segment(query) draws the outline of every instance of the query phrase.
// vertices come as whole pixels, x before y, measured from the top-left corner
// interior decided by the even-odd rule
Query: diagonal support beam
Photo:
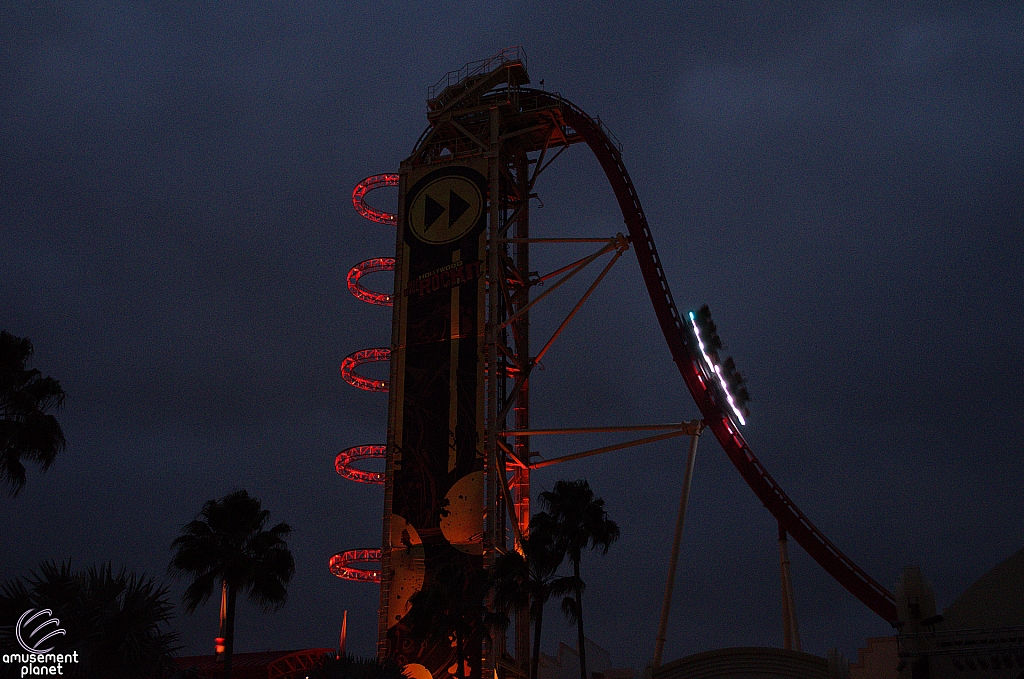
[[[528,200],[520,202],[511,215],[506,220],[505,224],[501,228],[498,234],[498,238],[503,238],[512,224],[516,223],[520,216],[528,205]]]
[[[533,187],[541,169],[542,168],[544,159],[554,137],[555,128],[552,126],[545,138],[545,142],[537,159],[533,175],[527,181],[528,193],[532,193]]]
[[[679,552],[695,462],[695,458],[699,437],[704,424],[698,421],[698,428],[691,436],[680,502],[677,517],[671,554],[657,636],[654,657],[652,663],[654,670],[660,667],[666,638],[667,626],[678,561]]]
[[[526,468],[527,466],[504,442],[498,439],[497,443],[500,448],[511,458],[514,463],[521,467]]]
[[[526,380],[532,369],[532,366],[527,366],[527,368],[522,370],[517,376],[511,392],[513,394],[518,393],[524,381]],[[507,401],[498,415],[493,421],[497,423],[503,423],[508,413],[511,409],[515,402],[514,398],[506,400]]]
[[[513,353],[511,349],[502,342],[498,342],[497,345],[498,350],[512,362],[516,368],[522,370],[523,368],[517,356]]]
[[[521,135],[532,133],[539,130],[551,128],[550,123],[542,123],[501,135],[500,140],[503,142]],[[547,138],[550,139],[550,133]]]
[[[654,442],[685,435],[683,430],[670,431],[670,432],[649,437],[603,447],[533,463],[529,465],[529,469],[538,469],[563,462],[570,461],[604,453]]]
[[[492,449],[491,454],[491,459],[493,467],[497,472],[497,476],[500,480],[500,484],[507,510],[512,518],[511,522],[515,538],[520,547],[523,543],[523,537],[520,531],[519,524],[519,518],[516,512],[515,506],[507,480],[505,467],[498,464],[496,449]]]
[[[540,362],[543,357],[567,326],[571,319],[575,316],[595,290],[614,265],[628,248],[628,244],[622,235],[618,234],[619,241],[616,245],[617,250],[615,254],[576,305],[570,312],[540,351],[531,361],[535,363]]]
[[[539,158],[534,173],[529,182],[529,189],[531,193],[539,175],[557,159],[569,146],[568,142],[560,148],[545,164],[541,165],[540,163],[543,159],[543,157]]]
[[[599,257],[615,248],[615,243],[611,242],[592,255],[585,258],[575,265],[575,268],[570,271],[549,288],[521,308],[514,314],[508,317],[498,328],[499,330],[505,327],[524,314],[584,268]]]
[[[453,117],[445,121],[468,138],[484,151],[488,151],[490,147],[484,142],[454,119]]]
[[[619,236],[611,238],[511,238],[505,239],[505,242],[512,243],[606,243],[615,243],[619,241]]]
[[[577,267],[581,266],[585,266],[590,256],[578,260],[530,281],[530,285],[536,285],[545,282]],[[598,242],[605,242],[611,244],[615,242],[615,239],[599,239]]]

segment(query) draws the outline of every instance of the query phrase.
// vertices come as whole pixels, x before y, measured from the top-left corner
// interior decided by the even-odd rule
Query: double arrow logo
[[[462,237],[476,225],[484,211],[484,200],[482,194],[476,183],[460,175],[446,175],[432,181],[419,191],[410,203],[409,225],[416,238],[427,244],[440,244],[452,242]]]
[[[449,189],[448,204],[447,208],[427,194],[424,200],[424,234],[428,231],[444,213],[448,212],[448,229],[451,230],[460,217],[470,208],[470,203],[464,200],[453,190]]]

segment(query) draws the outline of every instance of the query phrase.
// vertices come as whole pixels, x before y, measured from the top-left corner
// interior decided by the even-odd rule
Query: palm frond
[[[566,596],[561,601],[561,610],[567,621],[571,625],[576,625],[579,620],[579,607],[575,598]]]
[[[577,590],[582,593],[586,588],[586,583],[580,579],[573,575],[556,578],[550,585],[550,595],[555,597],[564,596],[575,593]]]
[[[0,484],[7,486],[9,495],[17,496],[26,483],[26,469],[21,460],[31,460],[39,464],[43,471],[48,470],[67,443],[58,421],[49,411],[62,407],[66,396],[58,381],[50,377],[43,377],[38,369],[28,369],[26,365],[33,352],[31,342],[26,338],[18,338],[5,331],[0,331]]]
[[[211,570],[197,576],[193,581],[186,589],[183,595],[183,602],[186,612],[191,614],[200,606],[208,600],[215,590],[220,579],[215,571]]]

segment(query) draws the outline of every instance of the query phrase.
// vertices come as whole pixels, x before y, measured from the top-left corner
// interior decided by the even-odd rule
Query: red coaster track
[[[897,614],[894,596],[878,583],[839,550],[800,510],[757,459],[727,413],[727,404],[718,402],[716,394],[703,381],[693,334],[675,304],[642,207],[619,150],[599,123],[579,108],[559,95],[522,87],[521,92],[536,97],[552,106],[560,106],[566,123],[585,141],[598,160],[615,194],[637,256],[638,262],[661,328],[674,360],[707,425],[751,489],[780,524],[821,567],[870,609],[890,623],[896,621]]]
[[[386,450],[386,445],[375,445],[365,445],[350,447],[338,453],[335,462],[335,467],[338,474],[350,480],[368,484],[383,485],[385,481],[385,473],[371,472],[360,469],[352,465],[355,461],[365,459],[384,459]]]
[[[355,368],[367,363],[388,361],[390,357],[390,348],[382,347],[365,349],[354,352],[345,358],[340,367],[341,375],[346,382],[355,387],[366,391],[377,392],[388,392],[388,381],[368,378],[357,373]]]
[[[368,177],[356,185],[352,195],[353,205],[359,214],[372,221],[394,226],[397,222],[397,215],[373,208],[366,204],[365,195],[371,191],[386,186],[397,186],[399,182],[399,174],[380,174]]]
[[[362,286],[359,282],[362,276],[368,273],[394,271],[395,265],[395,258],[373,258],[359,263],[351,268],[347,276],[347,284],[350,291],[357,299],[372,304],[389,307],[393,305],[392,294],[372,291]]]
[[[381,582],[381,571],[377,569],[354,568],[351,564],[379,562],[381,557],[381,548],[374,549],[354,549],[338,553],[331,557],[329,564],[329,569],[331,573],[340,578],[353,581],[379,583]]]
[[[382,550],[375,548],[346,550],[332,556],[329,563],[329,572],[342,579],[360,582],[381,583],[381,571],[377,569],[353,567],[359,564],[380,562]],[[366,459],[384,459],[386,446],[375,444],[350,447],[338,453],[335,460],[335,468],[338,474],[350,480],[362,483],[384,485],[384,473],[367,471],[354,466],[354,461]],[[371,362],[388,361],[390,357],[390,347],[364,349],[354,352],[344,359],[340,368],[343,379],[352,386],[371,392],[388,392],[388,381],[366,378],[355,371],[358,366]],[[388,257],[368,259],[352,267],[347,276],[347,285],[353,296],[362,301],[381,306],[392,306],[392,294],[375,292],[360,285],[361,276],[369,273],[394,271],[396,259]],[[375,209],[366,204],[365,197],[370,191],[387,186],[398,186],[398,174],[381,174],[366,178],[354,187],[352,198],[355,209],[365,218],[380,223],[395,225],[398,219],[395,214]]]

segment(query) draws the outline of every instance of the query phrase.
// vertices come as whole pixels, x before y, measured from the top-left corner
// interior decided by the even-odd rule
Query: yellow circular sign
[[[467,178],[456,175],[449,175],[437,179],[425,186],[413,199],[410,206],[409,221],[412,231],[419,240],[431,244],[442,244],[454,241],[462,237],[477,223],[484,209],[484,199],[477,185]]]

